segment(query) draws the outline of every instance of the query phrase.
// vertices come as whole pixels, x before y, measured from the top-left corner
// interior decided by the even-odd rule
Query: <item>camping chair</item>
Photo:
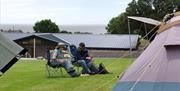
[[[71,63],[75,66],[73,67],[77,67],[77,71],[79,72],[80,66],[77,62],[76,51],[77,51],[77,47],[76,46],[72,44],[72,45],[69,46],[69,51],[70,49],[69,53],[70,51],[72,58],[71,59]]]
[[[77,71],[78,70],[79,73],[79,68],[82,66],[78,65],[80,64],[76,62],[78,61],[76,54],[77,50],[77,47],[75,45],[71,45],[69,46],[72,57],[72,60],[71,61],[74,66],[78,67]],[[95,64],[92,64],[90,67],[91,72],[92,71],[96,71],[97,73],[98,69],[94,69],[96,68]],[[102,64],[101,63],[101,65],[102,65]]]
[[[46,71],[47,77],[52,77],[63,76],[63,71],[61,66],[59,65],[53,65],[50,63],[51,57],[51,55],[53,51],[51,50],[47,50],[46,55],[47,62],[45,66],[46,67]]]

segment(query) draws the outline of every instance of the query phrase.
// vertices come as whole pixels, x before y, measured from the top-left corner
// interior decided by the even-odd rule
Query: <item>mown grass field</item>
[[[125,59],[95,59],[95,63],[97,64],[102,62],[106,67],[109,71],[113,72],[113,74],[101,75],[96,75],[83,77],[73,78],[69,77],[64,71],[64,77],[49,78],[47,78],[45,68],[46,61],[23,61],[21,60],[16,63],[13,67],[2,76],[0,78],[0,91],[110,91],[112,88],[116,83],[118,79],[117,77],[122,72],[132,63],[132,59],[127,58]]]

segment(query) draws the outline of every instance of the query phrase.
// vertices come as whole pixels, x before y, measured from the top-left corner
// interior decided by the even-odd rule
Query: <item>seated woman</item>
[[[67,57],[63,57],[65,56],[63,55],[68,53],[65,51],[64,52],[65,44],[63,43],[59,43],[58,46],[57,45],[52,54],[52,59],[51,57],[50,63],[53,65],[58,65],[62,67],[64,67],[68,74],[72,77],[77,77],[81,75],[77,73],[73,68],[71,63],[69,62]]]

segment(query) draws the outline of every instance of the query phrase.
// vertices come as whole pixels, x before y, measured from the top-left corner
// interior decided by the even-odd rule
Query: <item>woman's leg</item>
[[[65,60],[64,61],[63,66],[69,75],[73,77],[77,77],[81,75],[75,72],[77,71],[74,70],[72,65],[69,61]]]
[[[72,64],[68,61],[66,59],[64,62],[64,68],[67,70],[73,68]]]

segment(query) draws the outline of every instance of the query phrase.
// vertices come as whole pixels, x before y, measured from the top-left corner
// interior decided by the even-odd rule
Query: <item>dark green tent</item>
[[[5,37],[1,31],[0,34],[0,72],[1,74],[6,72],[11,66],[17,62],[20,56],[25,54],[27,50],[26,50],[14,42]]]

